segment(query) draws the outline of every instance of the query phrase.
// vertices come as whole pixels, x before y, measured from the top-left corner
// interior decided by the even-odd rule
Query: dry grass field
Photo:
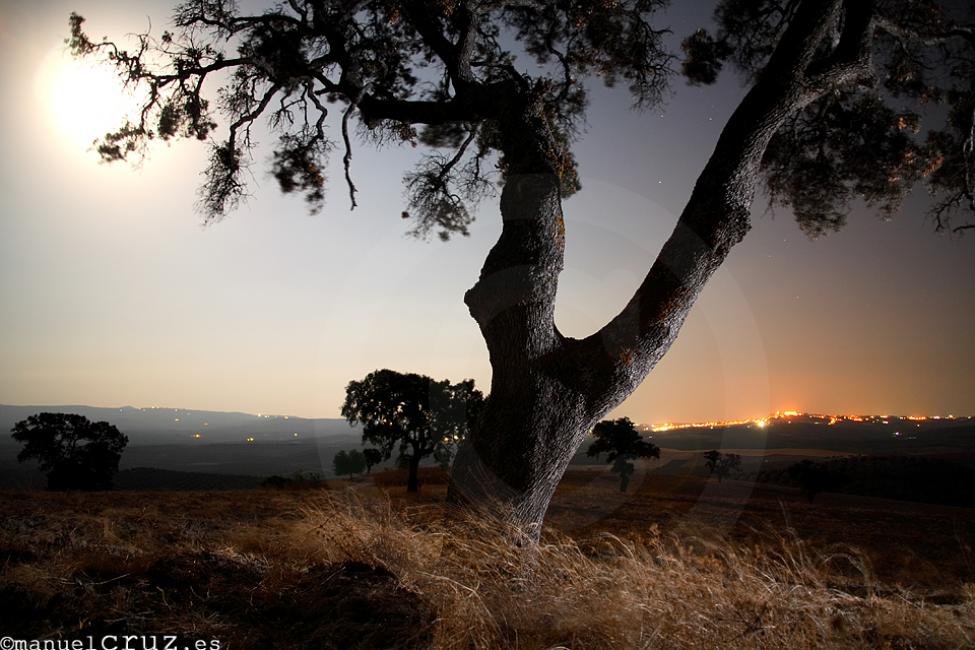
[[[80,494],[32,492],[0,492],[0,611],[3,633],[17,638],[79,638],[109,634],[177,634],[183,640],[218,639],[224,648],[522,648],[827,647],[954,648],[975,646],[975,511],[826,494],[810,505],[787,488],[649,474],[635,477],[633,493],[620,496],[614,476],[593,469],[571,471],[558,492],[540,547],[533,553],[507,546],[504,528],[491,521],[445,521],[442,477],[430,469],[419,497],[406,495],[393,474],[324,489]]]

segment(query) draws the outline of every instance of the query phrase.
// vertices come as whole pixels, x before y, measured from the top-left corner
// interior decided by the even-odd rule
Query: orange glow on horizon
[[[923,422],[931,420],[946,420],[965,419],[950,415],[945,416],[939,415],[926,416],[920,415],[901,416],[889,415],[820,414],[807,413],[797,410],[777,411],[765,417],[746,419],[681,423],[670,422],[656,423],[643,426],[651,431],[656,432],[696,428],[712,428],[750,425],[763,430],[777,421],[783,421],[790,423],[797,419],[806,419],[815,424],[825,424],[833,426],[841,422],[847,422],[880,424],[892,426],[899,420],[914,422]]]

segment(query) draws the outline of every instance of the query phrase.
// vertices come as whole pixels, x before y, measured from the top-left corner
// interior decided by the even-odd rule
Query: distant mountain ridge
[[[256,442],[361,436],[361,429],[350,425],[342,418],[312,418],[163,407],[95,407],[83,405],[0,405],[0,445],[15,444],[8,434],[15,423],[37,413],[44,412],[76,413],[94,421],[108,421],[129,437],[131,446],[169,444],[242,443],[251,438]]]

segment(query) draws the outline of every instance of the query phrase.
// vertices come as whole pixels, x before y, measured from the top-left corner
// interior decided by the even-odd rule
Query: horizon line
[[[808,417],[852,419],[856,418],[917,420],[940,419],[952,420],[957,419],[975,419],[975,415],[937,414],[923,414],[917,413],[905,414],[889,413],[885,414],[852,412],[838,413],[816,412],[791,409],[779,410],[755,417],[698,421],[658,420],[654,421],[633,421],[638,425],[661,431],[676,428],[711,427],[753,423],[762,426],[773,420],[794,417]],[[277,413],[254,412],[238,410],[225,410],[163,406],[134,406],[130,404],[105,406],[99,406],[88,404],[16,404],[0,402],[0,407],[32,408],[84,408],[118,410],[129,409],[139,411],[173,411],[236,414],[265,419],[274,418],[312,420],[346,420],[340,416],[306,416]]]

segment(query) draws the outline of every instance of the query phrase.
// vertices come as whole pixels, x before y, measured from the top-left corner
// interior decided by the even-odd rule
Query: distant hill
[[[130,446],[167,444],[242,443],[252,436],[256,442],[343,437],[361,437],[360,429],[349,425],[344,419],[330,418],[305,418],[235,412],[207,411],[176,408],[143,408],[128,406],[108,408],[79,405],[30,405],[24,406],[0,405],[0,445],[15,444],[6,433],[19,421],[39,412],[59,412],[80,414],[93,421],[108,421],[129,437]]]

